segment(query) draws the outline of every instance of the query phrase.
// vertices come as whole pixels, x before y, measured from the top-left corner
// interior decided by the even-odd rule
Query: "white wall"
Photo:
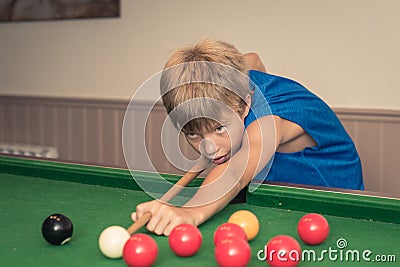
[[[130,98],[135,90],[149,77],[160,70],[172,50],[206,37],[220,39],[234,43],[242,52],[257,51],[262,57],[269,72],[289,77],[299,81],[326,100],[331,106],[400,109],[400,87],[397,80],[400,61],[400,0],[338,0],[332,1],[310,0],[253,0],[249,1],[237,0],[122,0],[122,18],[83,20],[12,23],[0,23],[0,94],[11,94],[113,98]]]

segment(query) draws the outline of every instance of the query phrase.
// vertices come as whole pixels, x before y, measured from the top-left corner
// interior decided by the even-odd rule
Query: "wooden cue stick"
[[[171,187],[159,200],[163,202],[168,202],[172,199],[187,185],[202,172],[205,168],[210,162],[210,160],[204,157],[202,157],[191,170],[190,170]],[[151,212],[147,211],[140,218],[127,229],[128,233],[131,235],[145,225],[150,220],[152,216]]]

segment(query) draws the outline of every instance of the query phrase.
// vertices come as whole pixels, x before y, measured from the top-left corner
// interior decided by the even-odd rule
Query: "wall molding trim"
[[[342,119],[353,119],[365,121],[373,121],[400,122],[400,110],[390,109],[365,108],[337,108],[333,107],[334,112]]]

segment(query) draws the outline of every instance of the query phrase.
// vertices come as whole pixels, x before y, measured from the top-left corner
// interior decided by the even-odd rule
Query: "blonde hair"
[[[215,105],[216,101],[222,103],[242,117],[247,104],[245,100],[247,95],[250,94],[249,84],[247,74],[248,69],[243,55],[231,44],[221,41],[216,41],[209,39],[205,39],[197,44],[177,50],[172,55],[166,63],[163,72],[160,83],[160,87],[163,103],[167,110],[168,114],[175,114],[170,118],[176,127],[183,126],[184,131],[198,131],[204,127],[209,129],[219,124],[215,118],[220,118],[222,111],[220,105]],[[199,99],[199,101],[190,102],[177,112],[170,113],[181,104],[194,99]]]

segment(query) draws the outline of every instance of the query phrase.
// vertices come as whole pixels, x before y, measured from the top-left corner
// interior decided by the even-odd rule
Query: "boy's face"
[[[213,159],[213,164],[221,164],[229,160],[233,154],[234,154],[240,149],[244,133],[244,120],[248,113],[246,112],[241,118],[237,113],[223,116],[217,125],[209,130],[205,128],[198,132],[186,132],[185,136],[188,142],[197,152],[210,159]]]

